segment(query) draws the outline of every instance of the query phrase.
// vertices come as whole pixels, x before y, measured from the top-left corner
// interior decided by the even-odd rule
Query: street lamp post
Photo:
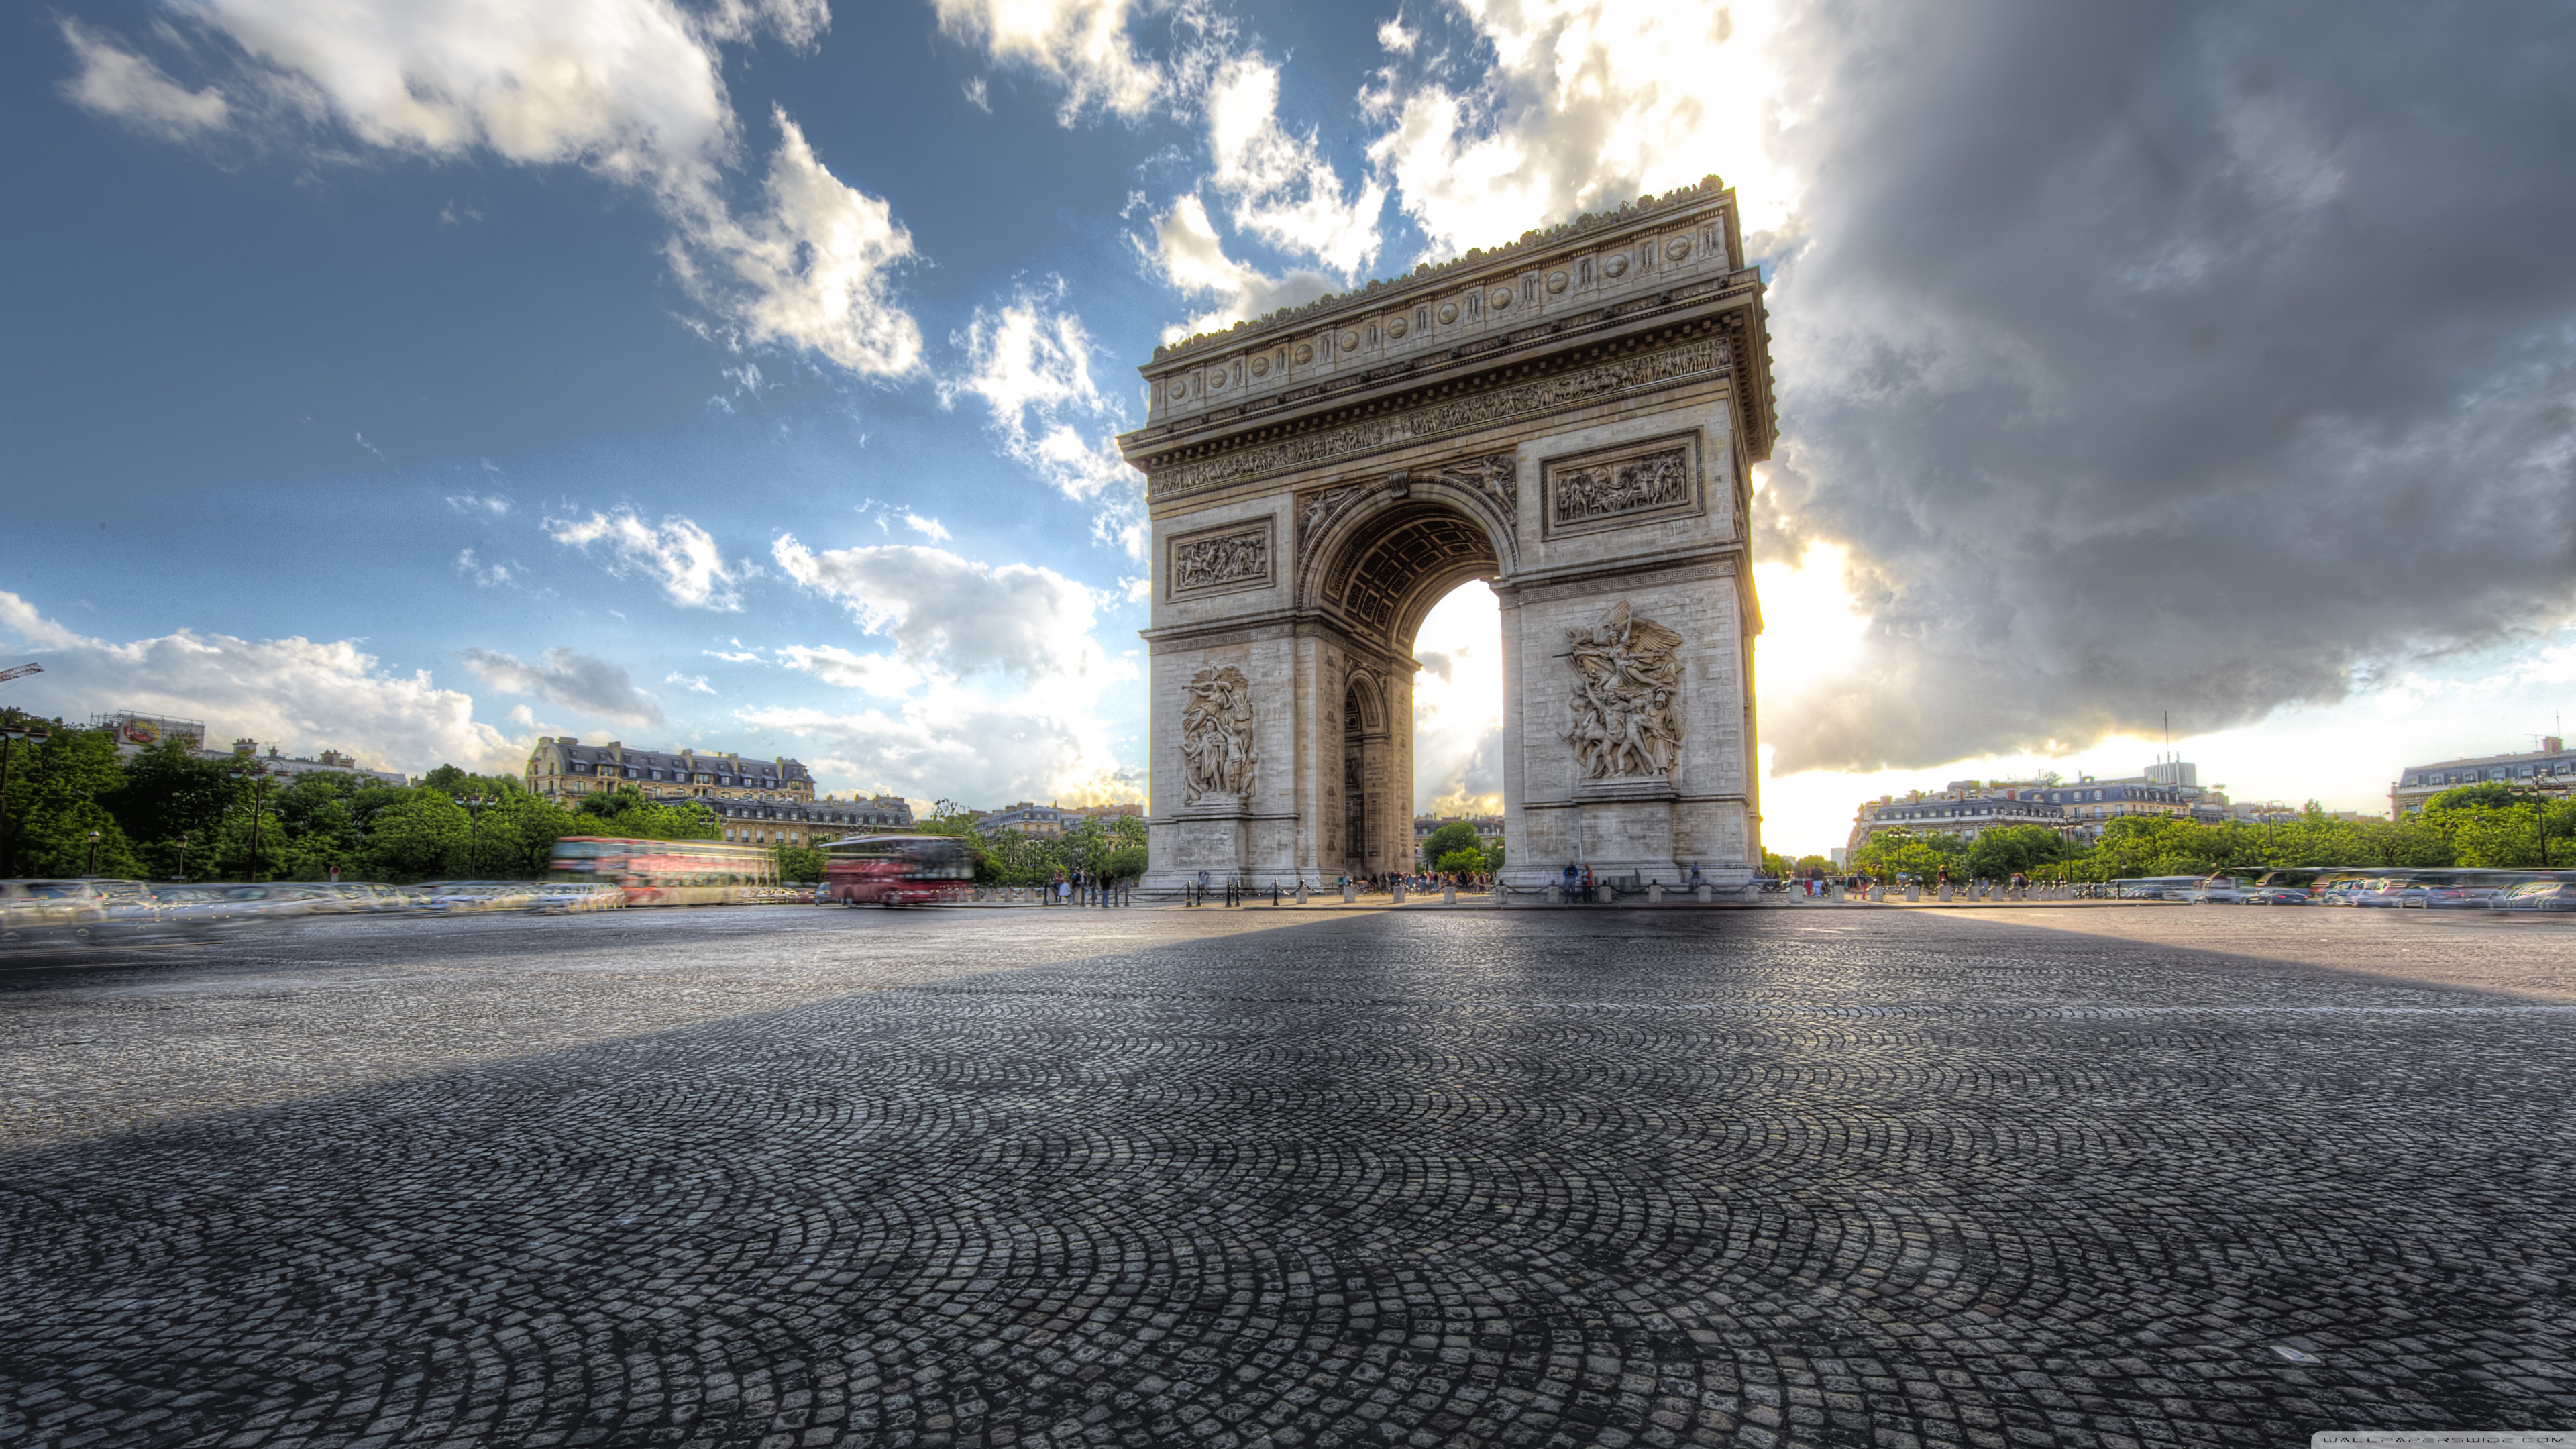
[[[490,805],[499,803],[499,797],[478,794],[452,797],[454,803],[469,810],[470,822],[468,876],[479,879],[479,823],[481,810]]]
[[[21,718],[12,718],[0,727],[0,876],[14,876],[14,833],[5,809],[9,765],[15,743],[22,739],[30,741],[32,747],[41,747],[50,737],[44,725]]]
[[[101,831],[94,829],[88,832],[88,864],[85,876],[96,877],[96,858]]]
[[[185,860],[190,838],[186,832],[182,832],[177,838],[178,852],[178,865],[176,881],[182,884],[186,883]]]

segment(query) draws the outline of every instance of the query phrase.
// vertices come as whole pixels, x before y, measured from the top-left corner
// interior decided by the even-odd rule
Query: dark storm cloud
[[[2576,10],[2561,4],[1916,5],[1859,1],[1813,7],[1783,32],[1787,117],[1778,142],[1805,189],[1793,236],[1763,239],[1779,260],[1773,324],[1784,436],[1765,503],[1773,559],[1812,535],[1851,543],[1873,634],[1842,681],[1776,705],[1766,725],[1781,768],[1920,766],[1992,751],[2075,746],[2167,711],[2194,732],[2250,722],[2283,703],[2331,701],[2386,667],[2552,625],[2569,614],[2576,562],[2570,489],[2576,427]],[[1773,619],[1769,648],[1800,648],[1796,619]]]

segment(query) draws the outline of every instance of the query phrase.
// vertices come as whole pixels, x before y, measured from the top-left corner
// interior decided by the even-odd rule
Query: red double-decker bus
[[[823,846],[827,859],[823,898],[849,905],[915,905],[962,897],[972,887],[973,862],[966,841],[952,836],[883,835],[845,838]]]

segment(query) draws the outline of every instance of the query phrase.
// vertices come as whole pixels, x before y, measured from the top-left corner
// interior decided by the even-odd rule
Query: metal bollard
[[[1340,888],[1343,902],[1347,904],[1356,903],[1356,884],[1345,882]]]
[[[1454,883],[1444,886],[1443,897],[1443,904],[1454,905],[1456,901],[1456,889]]]
[[[1547,903],[1552,906],[1562,904],[1562,887],[1555,883],[1550,883],[1547,888]]]
[[[1296,889],[1296,903],[1302,907],[1309,903],[1309,890],[1308,883],[1301,877]]]
[[[1404,886],[1400,878],[1390,881],[1391,904],[1403,904],[1406,898]]]

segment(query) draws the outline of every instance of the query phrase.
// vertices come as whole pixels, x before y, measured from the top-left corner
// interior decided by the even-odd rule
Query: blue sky
[[[1821,849],[1863,793],[2027,767],[2134,770],[2162,713],[2239,793],[2365,806],[2407,760],[2513,747],[2570,684],[2569,379],[2576,366],[2576,274],[2555,242],[2573,210],[2552,93],[2570,38],[2549,6],[2504,7],[2474,36],[2390,6],[2381,28],[2299,5],[1960,9],[1937,27],[1900,5],[1653,7],[1596,0],[1265,6],[1189,1],[598,0],[530,8],[473,0],[151,0],[13,11],[0,25],[0,310],[10,541],[0,578],[0,634],[47,673],[9,687],[11,703],[77,716],[124,705],[187,714],[298,752],[336,746],[391,768],[514,764],[541,732],[798,755],[828,787],[968,800],[1130,798],[1143,787],[1139,496],[1107,440],[1140,415],[1134,369],[1158,342],[1718,172],[1738,187],[1773,294],[1785,446],[1763,477],[1763,721],[1772,844]],[[1467,802],[1494,790],[1492,608],[1471,588],[1426,631],[1421,801]],[[2462,280],[2378,299],[2365,326],[2350,298],[2420,265]],[[2416,207],[2362,206],[2404,180]]]

